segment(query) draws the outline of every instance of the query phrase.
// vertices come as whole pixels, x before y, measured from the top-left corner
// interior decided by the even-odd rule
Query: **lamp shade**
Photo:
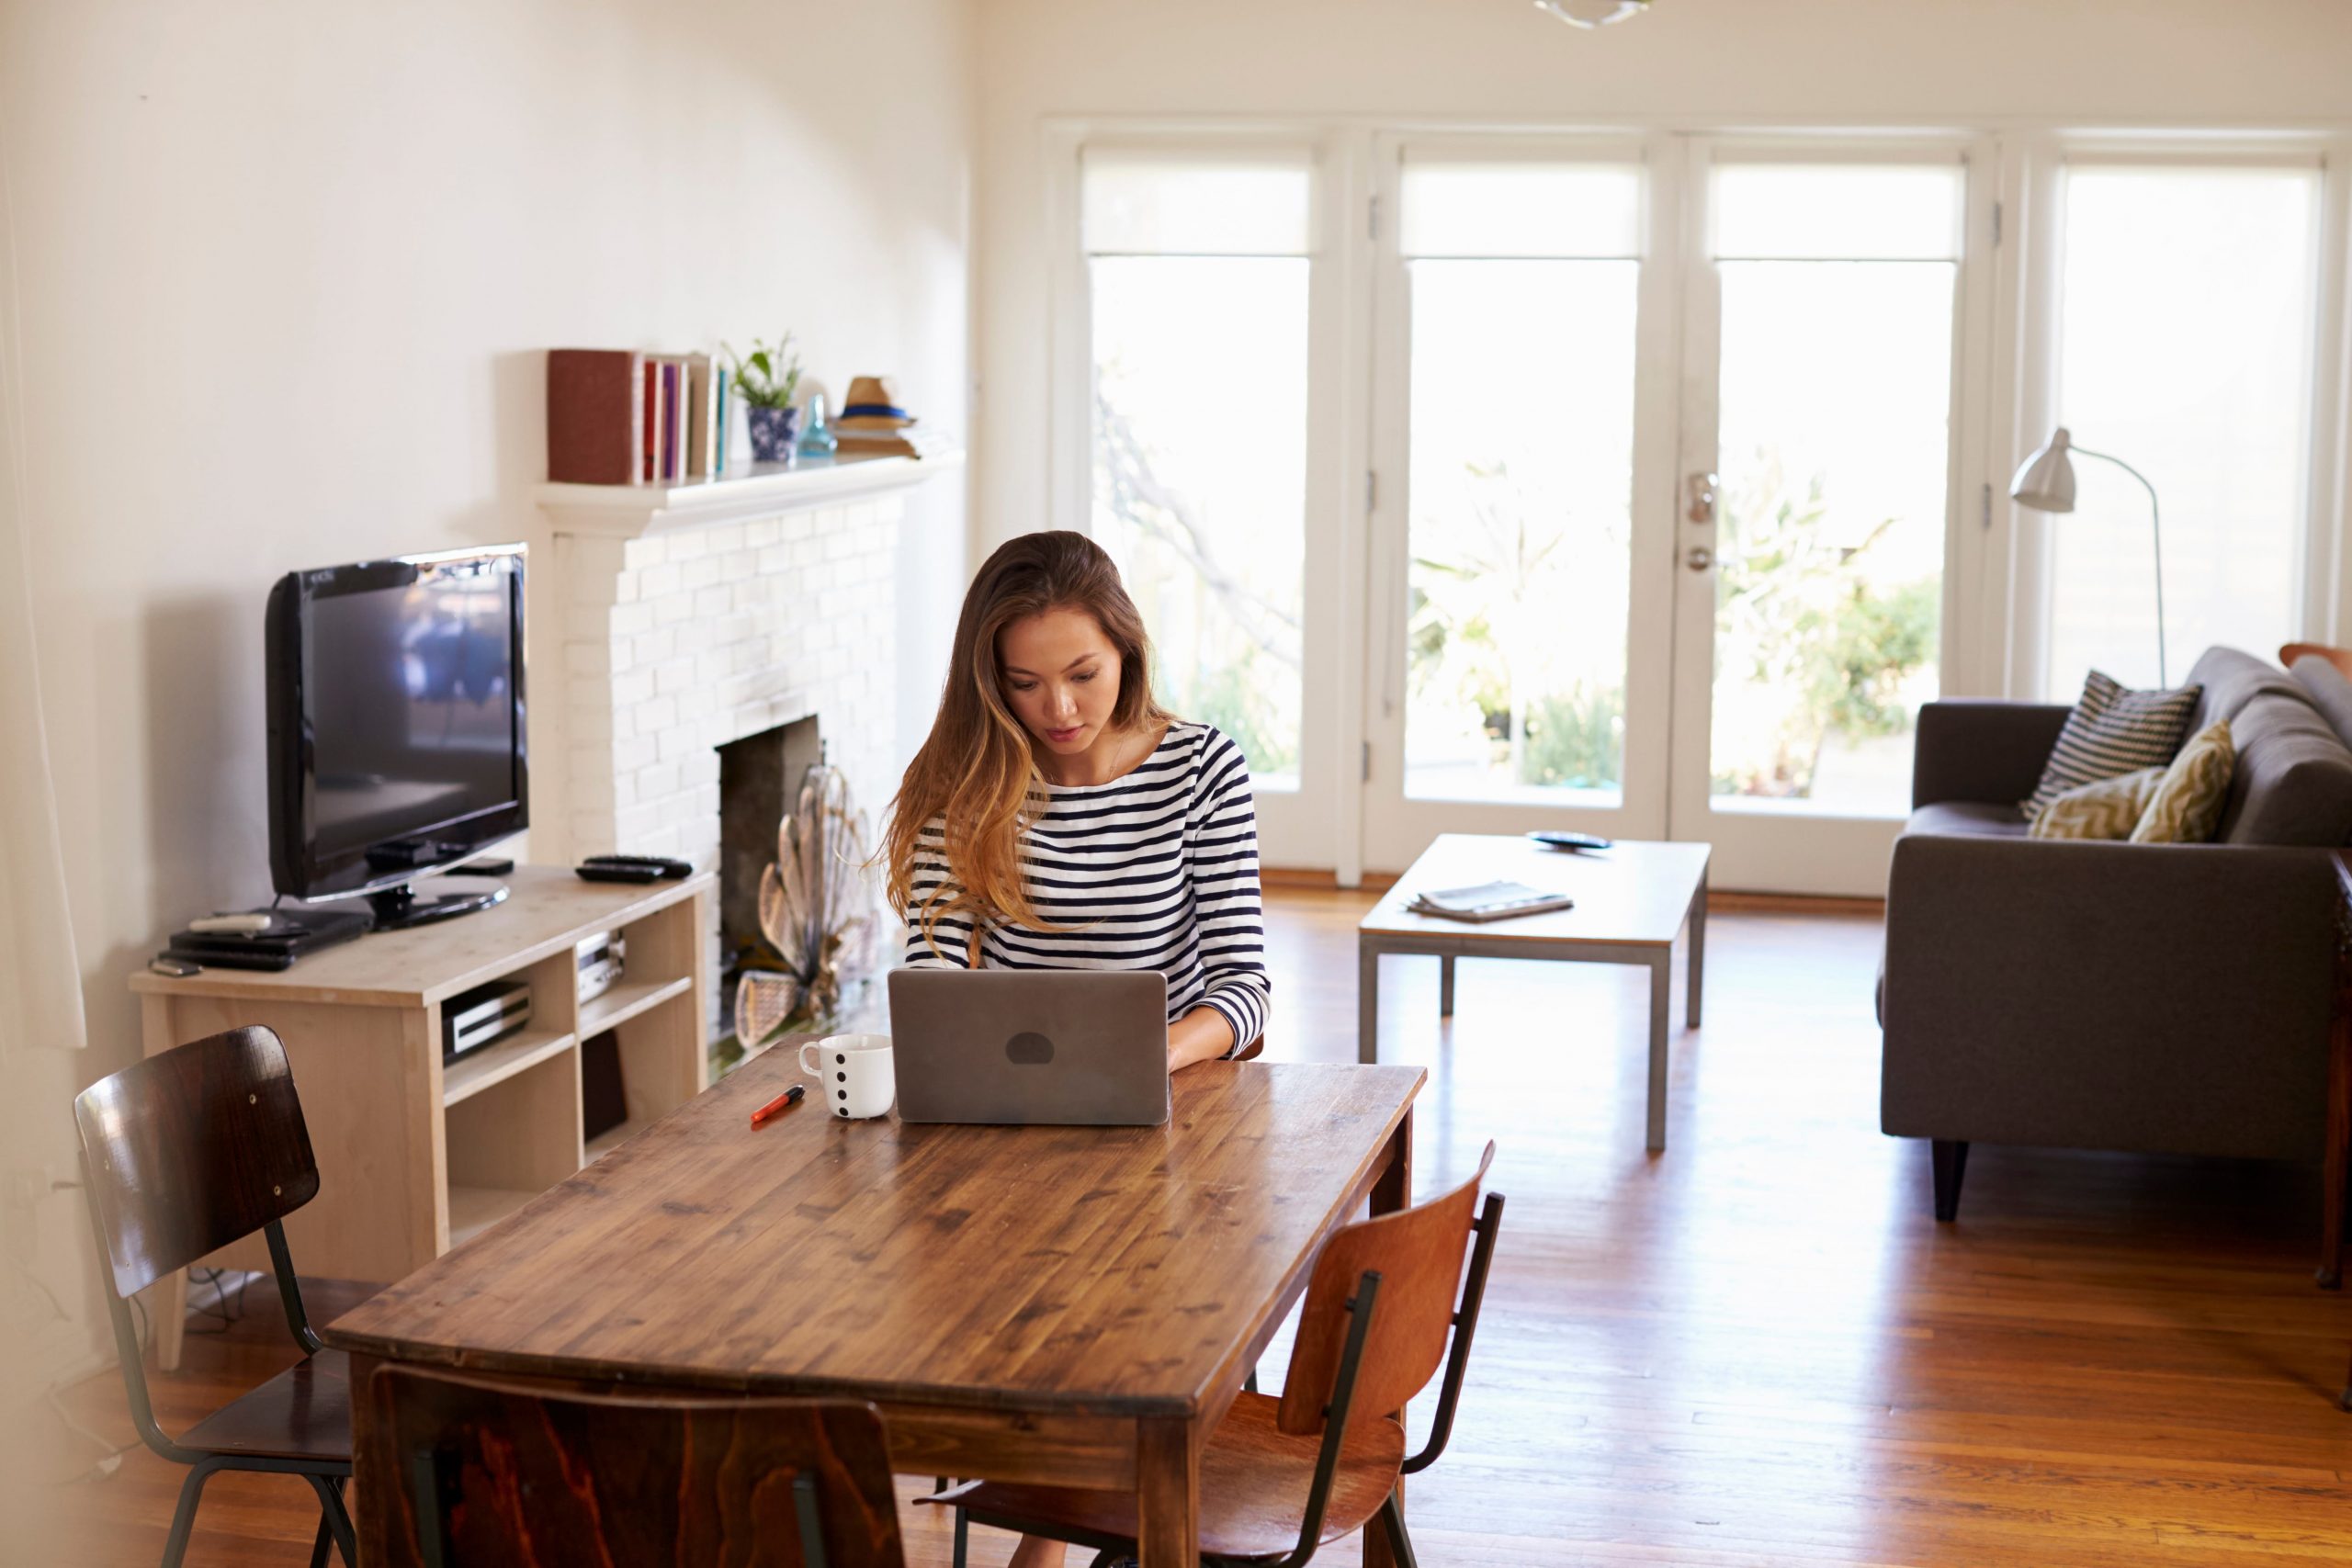
[[[2059,426],[2047,443],[2028,458],[2013,478],[2009,492],[2011,498],[2028,508],[2047,513],[2070,513],[2075,509],[2076,490],[2075,478],[2070,455],[2071,440],[2067,428]]]

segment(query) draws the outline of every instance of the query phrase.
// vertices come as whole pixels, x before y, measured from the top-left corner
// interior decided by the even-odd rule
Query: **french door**
[[[1559,829],[1713,842],[1717,885],[1823,893],[1881,892],[1888,847],[1908,808],[1910,720],[1946,665],[1946,587],[1962,474],[1981,459],[1961,446],[1956,408],[1981,372],[1967,250],[1970,145],[1775,141],[1744,145],[1666,134],[1634,142],[1401,138],[1380,148],[1378,166],[1396,220],[1381,241],[1376,288],[1374,548],[1364,864],[1400,868],[1437,832]]]
[[[1913,723],[1919,705],[1939,694],[1954,642],[1951,589],[1974,542],[1959,528],[1963,491],[1981,498],[1983,419],[1960,417],[1983,399],[1986,268],[1969,266],[1971,145],[1735,143],[1691,139],[1682,160],[1682,378],[1679,412],[1681,487],[1676,497],[1671,835],[1714,844],[1717,885],[1805,893],[1881,895],[1893,839],[1909,810]]]
[[[1072,260],[1056,383],[1060,510],[1113,550],[1159,644],[1163,700],[1233,732],[1254,765],[1264,862],[1357,873],[1402,869],[1439,833],[1566,829],[1713,842],[1718,886],[1875,895],[1909,798],[1910,722],[1952,665],[1954,590],[1975,562],[1959,517],[1982,508],[1984,398],[1992,161],[1971,141],[1734,140],[1657,134],[1282,136],[1073,145]]]

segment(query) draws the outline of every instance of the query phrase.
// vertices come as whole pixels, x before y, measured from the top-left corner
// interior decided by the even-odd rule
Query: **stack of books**
[[[558,349],[548,352],[547,398],[548,477],[551,481],[601,484],[653,484],[719,477],[725,472],[729,434],[729,370],[704,354],[663,355],[620,350]]]
[[[1414,913],[1464,921],[1483,922],[1572,908],[1575,900],[1568,895],[1544,892],[1514,881],[1498,880],[1476,886],[1419,894],[1407,906]]]
[[[853,378],[840,415],[831,425],[838,439],[838,458],[896,457],[917,458],[939,455],[953,448],[953,441],[942,433],[920,429],[920,421],[899,405],[894,387],[886,378],[863,376]]]

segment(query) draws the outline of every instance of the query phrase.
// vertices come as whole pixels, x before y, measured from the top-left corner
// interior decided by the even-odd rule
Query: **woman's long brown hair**
[[[893,806],[882,849],[889,901],[903,919],[917,908],[911,881],[920,837],[928,824],[943,820],[949,880],[920,904],[921,930],[937,952],[933,933],[938,919],[961,913],[980,925],[1007,920],[1046,929],[1024,886],[1020,858],[1020,833],[1046,804],[1032,737],[1004,700],[997,646],[999,633],[1018,621],[1060,608],[1091,614],[1120,657],[1120,688],[1110,723],[1114,731],[1132,734],[1170,721],[1151,695],[1148,637],[1110,557],[1089,537],[1072,531],[1025,534],[1001,546],[979,567],[962,605],[939,709],[928,737],[910,765]]]

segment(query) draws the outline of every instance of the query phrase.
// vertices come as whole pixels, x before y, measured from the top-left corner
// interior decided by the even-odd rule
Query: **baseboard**
[[[1397,873],[1364,871],[1356,889],[1341,889],[1334,871],[1324,868],[1261,867],[1261,886],[1287,891],[1385,891],[1397,881]]]
[[[1710,889],[1708,895],[1709,912],[1763,913],[1884,917],[1884,899],[1849,896],[1808,895]]]
[[[1711,889],[1708,896],[1709,911],[1883,917],[1884,899],[1870,897]],[[1263,867],[1260,873],[1262,887],[1285,892],[1342,891],[1334,872],[1326,868]],[[1398,873],[1365,871],[1356,891],[1385,892],[1398,881]]]

